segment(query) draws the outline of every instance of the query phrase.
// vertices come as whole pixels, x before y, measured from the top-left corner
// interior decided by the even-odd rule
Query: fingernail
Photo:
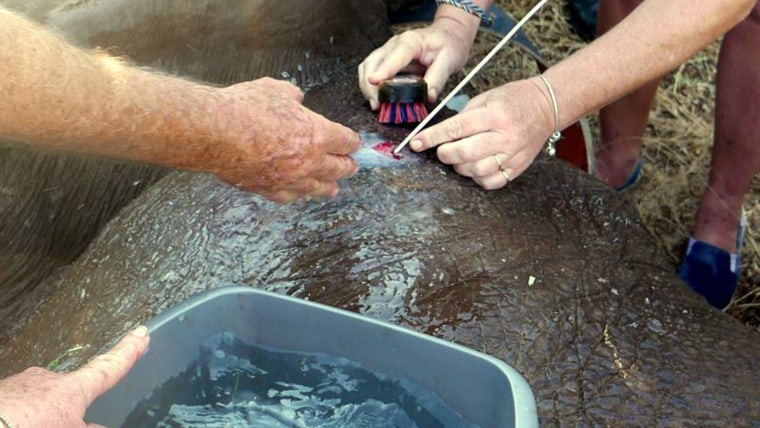
[[[422,141],[416,139],[411,141],[410,146],[414,151],[420,151],[422,148]]]
[[[147,337],[148,335],[148,327],[144,326],[141,325],[133,330],[131,334],[138,337]]]
[[[375,111],[378,107],[378,102],[376,100],[372,99],[370,101],[371,110]]]

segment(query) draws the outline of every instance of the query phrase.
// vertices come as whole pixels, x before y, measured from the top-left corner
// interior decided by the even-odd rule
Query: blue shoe
[[[737,232],[737,253],[731,253],[723,249],[690,237],[686,253],[679,272],[679,277],[696,292],[701,295],[713,306],[724,311],[730,303],[736,290],[740,271],[740,253],[744,238],[747,222],[746,218],[743,214]]]
[[[637,185],[641,179],[643,170],[643,165],[644,163],[643,158],[639,158],[639,159],[631,173],[624,183],[614,189],[619,192],[623,192]]]

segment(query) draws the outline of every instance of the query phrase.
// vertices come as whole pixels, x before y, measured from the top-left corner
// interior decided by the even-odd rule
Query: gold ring
[[[500,171],[504,177],[506,181],[505,186],[507,183],[508,185],[511,180],[511,179],[509,175],[505,170],[501,169],[500,170]]]
[[[492,156],[494,157],[497,163],[499,172],[500,171],[503,171],[503,168],[502,163],[499,158],[497,154],[493,154]]]

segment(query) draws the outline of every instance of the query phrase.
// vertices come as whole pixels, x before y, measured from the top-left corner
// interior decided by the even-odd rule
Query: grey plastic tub
[[[114,427],[121,426],[137,404],[154,390],[191,365],[201,343],[214,334],[230,332],[245,340],[264,346],[294,351],[327,353],[353,360],[368,369],[397,378],[405,378],[434,392],[465,419],[483,427],[538,427],[534,395],[521,374],[500,360],[464,347],[401,327],[328,306],[246,287],[229,287],[206,292],[151,320],[148,325],[151,331],[150,349],[121,383],[99,399],[87,411],[87,421]]]

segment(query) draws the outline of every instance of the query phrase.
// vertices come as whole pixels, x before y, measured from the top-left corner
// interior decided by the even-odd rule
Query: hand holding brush
[[[432,103],[436,101],[450,75],[461,69],[466,63],[479,23],[478,19],[470,20],[467,16],[459,17],[459,11],[453,11],[451,19],[438,19],[428,27],[409,31],[392,37],[386,44],[372,52],[358,67],[359,86],[373,111],[381,107],[380,93],[381,83],[402,74],[413,74],[423,78],[427,86],[427,96],[426,103]],[[441,8],[439,14],[443,13]]]

